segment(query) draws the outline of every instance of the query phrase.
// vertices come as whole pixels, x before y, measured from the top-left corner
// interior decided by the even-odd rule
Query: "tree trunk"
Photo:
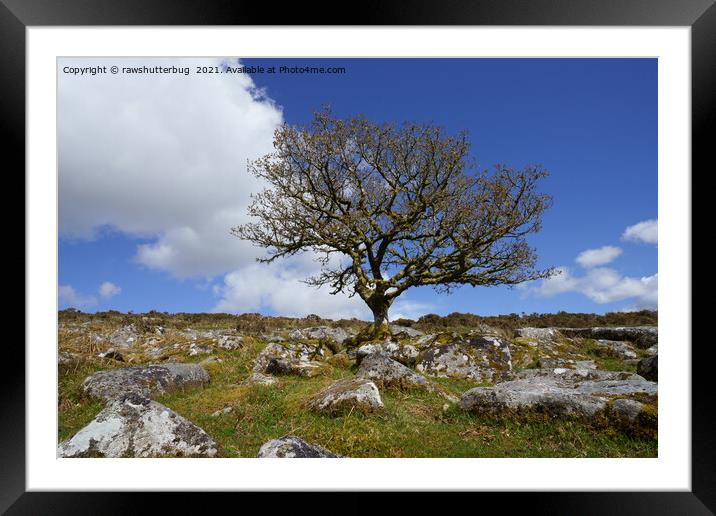
[[[374,336],[378,336],[384,331],[388,329],[388,310],[390,306],[390,302],[382,296],[380,297],[374,297],[369,305],[374,316],[373,333]]]

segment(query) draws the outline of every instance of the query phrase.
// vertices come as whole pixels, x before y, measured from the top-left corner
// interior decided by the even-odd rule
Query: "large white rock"
[[[508,342],[496,336],[479,336],[465,340],[459,339],[449,344],[431,347],[421,353],[417,363],[417,371],[429,376],[471,379],[477,381],[493,381],[502,377],[512,369],[512,360]]]
[[[215,457],[218,453],[218,446],[203,430],[163,405],[136,394],[129,394],[113,400],[97,416],[93,421],[79,431],[70,439],[59,444],[57,451],[57,457]]]
[[[97,372],[86,378],[81,387],[81,391],[86,395],[93,398],[109,400],[128,393],[134,393],[150,398],[180,389],[206,385],[210,379],[208,373],[198,364],[166,363],[164,364],[154,364],[128,367]]]
[[[648,381],[636,374],[583,369],[535,369],[518,372],[515,380],[499,383],[492,387],[480,387],[471,389],[464,393],[458,404],[463,409],[471,412],[493,414],[532,411],[543,412],[554,415],[573,415],[591,417],[607,408],[608,403],[614,399],[637,395],[657,395],[657,383]],[[633,406],[624,406],[622,401],[617,408],[633,410]]]

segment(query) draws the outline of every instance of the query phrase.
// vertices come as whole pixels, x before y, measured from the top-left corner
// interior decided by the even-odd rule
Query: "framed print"
[[[531,510],[651,513],[709,513],[714,510],[711,399],[706,383],[710,346],[692,342],[691,271],[691,178],[704,159],[713,107],[716,8],[708,1],[610,4],[606,2],[423,5],[409,14],[376,4],[348,26],[290,10],[270,14],[257,7],[155,3],[136,11],[129,4],[69,2],[54,10],[38,3],[5,1],[2,7],[5,132],[26,179],[26,347],[7,350],[21,375],[6,377],[2,503],[9,513],[127,511],[128,491],[519,491]]]

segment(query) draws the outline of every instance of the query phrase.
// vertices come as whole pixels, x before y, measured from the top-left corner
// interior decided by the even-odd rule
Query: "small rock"
[[[294,342],[288,343],[269,343],[257,356],[253,370],[259,373],[265,373],[267,367],[272,359],[279,358],[304,362],[309,362],[317,358],[323,358],[324,352],[322,348],[306,343]]]
[[[637,367],[637,373],[643,377],[648,380],[654,381],[658,381],[658,355],[654,355],[654,356],[642,359],[638,362]]]
[[[371,381],[361,378],[350,378],[335,382],[315,396],[308,404],[309,408],[321,413],[336,415],[348,413],[353,410],[365,413],[375,412],[384,408],[377,386]]]
[[[637,421],[636,420],[642,410],[643,404],[635,400],[621,398],[616,400],[612,404],[612,409],[617,413],[631,422]]]
[[[600,355],[614,357],[623,360],[628,360],[637,358],[637,354],[628,342],[620,341],[615,341],[603,339],[598,339],[596,342]]]
[[[125,361],[123,356],[112,348],[111,348],[103,352],[96,355],[100,358],[111,359],[118,361],[123,362]]]
[[[251,385],[255,384],[262,385],[273,385],[279,382],[275,377],[261,373],[253,372],[251,376],[242,382],[240,383],[243,385]]]
[[[217,339],[217,343],[218,347],[231,351],[241,348],[243,344],[243,339],[241,336],[231,335],[227,335],[219,335]]]
[[[379,342],[367,343],[361,346],[356,350],[355,354],[357,364],[360,364],[363,358],[374,353],[385,355],[392,359],[405,365],[411,366],[415,364],[419,355],[419,350],[414,346],[410,344],[405,344],[392,341],[383,343]]]
[[[61,458],[75,457],[215,457],[218,453],[218,446],[203,430],[161,404],[136,394],[128,394],[114,400],[97,415],[95,419],[68,440],[60,443],[57,449],[57,456]]]
[[[231,413],[234,409],[230,406],[225,407],[216,411],[211,414],[211,417],[218,417],[218,416]]]
[[[410,327],[390,324],[389,327],[391,333],[396,336],[402,334],[409,338],[413,338],[420,337],[424,335],[424,333],[416,329]]]
[[[544,328],[526,327],[524,328],[520,328],[513,330],[516,336],[533,341],[542,342],[552,342],[561,337],[560,332],[554,328]]]
[[[280,438],[269,441],[261,446],[257,456],[259,458],[339,458],[340,456],[333,453],[318,445],[310,444],[295,436],[288,435]]]
[[[269,362],[265,370],[266,373],[278,375],[290,375],[306,377],[314,377],[319,375],[322,371],[321,365],[317,362],[311,361],[294,360],[283,358],[272,358]]]
[[[74,365],[82,361],[81,355],[73,353],[67,352],[58,352],[58,365],[66,367]]]
[[[213,356],[206,358],[198,364],[202,366],[212,364],[222,363],[223,361],[222,359],[214,356]]]

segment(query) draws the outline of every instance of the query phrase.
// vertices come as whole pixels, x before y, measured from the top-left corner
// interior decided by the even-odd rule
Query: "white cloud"
[[[567,292],[579,292],[598,304],[609,303],[626,299],[634,299],[636,309],[657,307],[658,293],[658,274],[639,278],[623,276],[613,269],[609,268],[595,268],[588,270],[584,276],[574,276],[567,267],[560,267],[561,274],[547,279],[541,280],[525,289],[527,293],[548,297]]]
[[[585,268],[589,268],[606,264],[611,262],[623,253],[619,247],[611,246],[604,246],[600,248],[585,250],[577,256],[576,261],[578,264]]]
[[[223,278],[223,284],[215,284],[212,288],[215,295],[220,298],[212,311],[217,312],[240,313],[268,310],[280,315],[300,317],[313,313],[329,319],[354,318],[365,320],[372,320],[372,315],[368,307],[360,297],[340,293],[333,295],[328,287],[315,288],[303,282],[306,278],[319,272],[321,266],[313,260],[311,253],[305,253],[277,262],[267,264],[255,263],[228,274]],[[389,319],[409,318],[414,319],[431,311],[433,307],[429,303],[415,302],[404,296],[396,300],[389,312]]]
[[[99,289],[99,293],[102,298],[108,299],[117,295],[121,293],[122,289],[116,285],[109,281],[105,281],[100,285]]]
[[[311,261],[308,255],[287,259],[280,263],[265,264],[255,263],[228,274],[224,277],[223,284],[214,290],[221,298],[212,311],[236,313],[270,310],[281,315],[298,317],[314,314],[333,319],[354,317],[367,320],[372,318],[370,311],[362,300],[357,295],[351,298],[343,294],[331,295],[328,288],[318,289],[302,282],[308,275],[318,273],[318,265]]]
[[[60,306],[65,308],[69,307],[81,309],[82,308],[87,308],[97,304],[97,299],[93,296],[80,294],[70,285],[60,285],[58,289],[58,301]]]
[[[658,242],[658,219],[652,219],[650,220],[643,221],[626,228],[622,236],[622,240],[631,241],[641,241],[641,242],[657,244]]]
[[[126,234],[153,238],[150,242],[138,247],[135,260],[146,267],[168,272],[177,277],[221,275],[252,262],[259,251],[229,234],[229,228],[245,221],[251,193],[260,189],[259,181],[246,171],[247,161],[272,151],[273,130],[282,122],[281,109],[257,91],[251,78],[245,74],[194,74],[195,65],[219,65],[219,59],[83,59],[61,59],[61,66],[101,64],[111,66],[169,65],[192,68],[191,75],[171,74],[73,76],[61,73],[59,77],[58,129],[59,133],[59,219],[61,236],[92,239],[100,226],[109,225]]]

